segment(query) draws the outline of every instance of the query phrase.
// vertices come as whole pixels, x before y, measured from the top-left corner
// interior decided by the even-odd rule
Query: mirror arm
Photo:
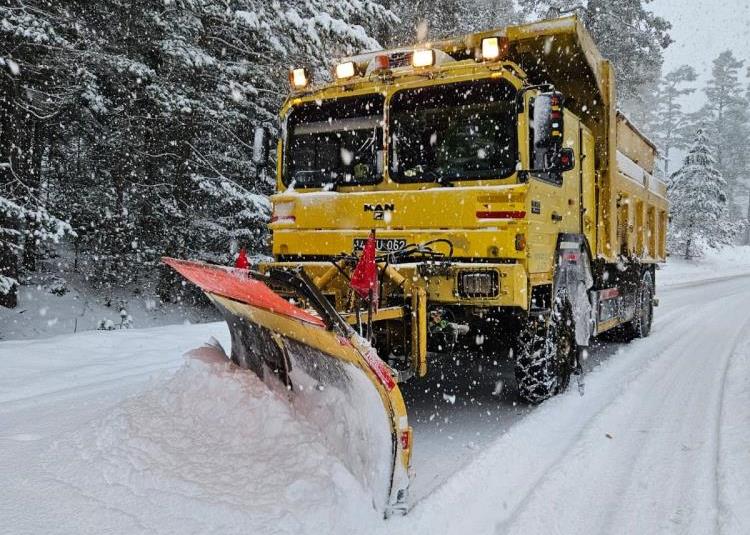
[[[524,86],[519,89],[516,94],[516,105],[517,113],[522,113],[525,109],[523,97],[525,93],[531,90],[538,89],[544,91],[555,91],[553,84],[542,84],[530,85]]]

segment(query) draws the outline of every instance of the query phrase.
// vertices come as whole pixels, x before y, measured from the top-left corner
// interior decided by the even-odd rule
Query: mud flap
[[[251,278],[249,271],[165,258],[164,262],[201,288],[221,312],[229,327],[232,341],[231,358],[239,366],[253,371],[271,388],[286,398],[303,418],[318,429],[326,445],[359,480],[372,495],[374,508],[386,515],[406,510],[411,434],[401,393],[387,366],[369,345],[342,321],[326,321],[319,315],[295,306],[274,292],[262,281]]]
[[[575,327],[576,343],[582,347],[587,347],[594,330],[592,307],[589,292],[593,285],[593,280],[590,256],[583,236],[572,234],[561,234],[558,239],[558,263],[555,275],[555,288],[564,288],[572,308]]]

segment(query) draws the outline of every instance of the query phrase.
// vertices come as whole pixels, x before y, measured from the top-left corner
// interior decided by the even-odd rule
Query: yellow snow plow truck
[[[498,353],[512,359],[520,398],[535,404],[563,390],[580,367],[579,358],[592,337],[613,329],[630,339],[650,334],[657,263],[664,261],[668,208],[665,184],[654,176],[657,148],[617,109],[613,67],[599,52],[576,16],[477,33],[460,38],[352,56],[336,63],[333,83],[316,84],[307,68],[290,71],[292,92],[281,110],[281,133],[277,150],[277,186],[271,223],[273,261],[243,270],[169,259],[165,260],[202,288],[224,314],[232,332],[232,359],[270,383],[280,385],[292,403],[317,423],[373,494],[375,507],[387,512],[405,508],[412,437],[398,384],[425,377],[441,354],[458,349],[496,360]],[[368,270],[363,261],[372,263],[370,291],[359,292],[352,282]],[[256,159],[263,160],[264,130],[256,130]]]

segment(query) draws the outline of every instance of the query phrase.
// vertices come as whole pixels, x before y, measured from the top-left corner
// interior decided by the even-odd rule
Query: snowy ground
[[[750,312],[750,254],[744,249],[710,257],[705,264],[674,263],[658,273],[661,300],[651,337],[628,345],[606,344],[593,350],[587,364],[585,396],[574,389],[536,408],[515,404],[511,386],[492,397],[492,385],[473,385],[470,375],[450,391],[436,380],[406,392],[415,433],[413,508],[406,517],[381,521],[372,511],[358,482],[321,445],[320,437],[253,376],[226,366],[217,348],[200,347],[213,336],[228,347],[226,327],[219,323],[61,336],[43,340],[0,342],[0,531],[11,533],[372,533],[459,533],[750,533]]]
[[[668,263],[657,273],[657,277],[662,287],[670,286],[732,276],[738,274],[750,272],[750,246],[730,247],[719,250],[708,249],[702,259],[686,260],[679,256],[671,256]]]
[[[0,307],[0,340],[27,340],[85,331],[96,330],[100,321],[110,321],[114,328],[119,328],[122,322],[120,310],[124,307],[134,328],[142,328],[183,323],[195,323],[219,320],[219,315],[210,307],[203,308],[181,303],[163,303],[156,294],[154,281],[143,279],[127,288],[113,288],[108,291],[93,288],[83,275],[71,267],[71,260],[65,256],[66,250],[61,250],[62,255],[51,272],[46,272],[43,265],[40,273],[27,280],[19,289],[19,306],[13,310]]]

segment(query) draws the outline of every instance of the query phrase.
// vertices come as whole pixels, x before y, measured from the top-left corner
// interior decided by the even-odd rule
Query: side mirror
[[[575,166],[573,149],[563,147],[564,121],[563,109],[564,105],[564,95],[556,90],[539,94],[534,100],[532,121],[533,133],[533,159],[532,168],[537,171],[544,172],[562,172],[570,170]]]
[[[267,129],[262,126],[258,126],[254,130],[252,161],[258,166],[267,166],[269,154],[269,135]]]

